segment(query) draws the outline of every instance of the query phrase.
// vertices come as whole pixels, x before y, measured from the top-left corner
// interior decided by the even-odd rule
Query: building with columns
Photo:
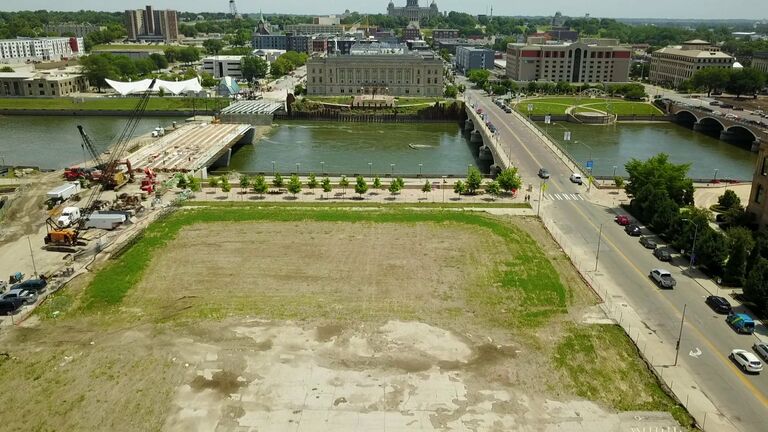
[[[441,97],[443,93],[443,60],[431,52],[409,52],[405,49],[383,46],[378,50],[366,45],[365,49],[351,49],[351,55],[313,58],[307,62],[307,94],[311,96],[350,95],[373,94],[410,97]]]
[[[405,17],[410,20],[419,21],[424,18],[430,18],[439,15],[438,7],[435,0],[433,0],[429,7],[421,7],[418,0],[407,0],[406,6],[402,7],[396,7],[392,1],[389,2],[387,9],[387,15],[395,17]]]

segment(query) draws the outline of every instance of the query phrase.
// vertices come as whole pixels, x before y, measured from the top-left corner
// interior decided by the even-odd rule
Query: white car
[[[768,343],[760,342],[758,342],[753,345],[753,350],[761,357],[767,360],[768,360]]]
[[[748,351],[740,349],[735,349],[730,353],[729,358],[735,362],[741,368],[743,372],[747,372],[758,373],[762,371],[763,365],[761,361],[752,353]]]
[[[583,184],[583,180],[581,175],[579,173],[575,173],[575,172],[571,174],[570,179],[571,182],[581,185]]]

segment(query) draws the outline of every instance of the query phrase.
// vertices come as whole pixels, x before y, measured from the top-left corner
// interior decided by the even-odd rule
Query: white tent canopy
[[[202,86],[197,78],[193,78],[185,81],[171,81],[157,80],[153,91],[156,92],[162,88],[166,91],[175,95],[188,92],[197,92],[202,91]],[[122,82],[106,79],[107,84],[120,94],[124,95],[140,93],[144,93],[149,87],[151,83],[151,79],[147,79],[131,82]]]

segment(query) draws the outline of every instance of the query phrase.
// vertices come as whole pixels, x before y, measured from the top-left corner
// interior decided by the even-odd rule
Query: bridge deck
[[[135,152],[128,157],[133,167],[139,169],[150,168],[156,171],[177,171],[181,172],[194,171],[210,165],[225,153],[253,127],[245,124],[190,124],[185,125]]]
[[[471,106],[468,105],[465,107],[469,117],[473,122],[476,130],[480,132],[483,138],[483,142],[491,151],[494,160],[494,164],[503,170],[509,167],[511,158],[504,149],[503,143],[501,141],[500,135],[494,136],[490,131],[481,117]],[[498,128],[503,125],[494,125]]]

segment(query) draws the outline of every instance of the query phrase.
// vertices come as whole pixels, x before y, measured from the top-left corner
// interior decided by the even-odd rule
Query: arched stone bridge
[[[688,106],[671,102],[667,104],[668,111],[678,123],[690,127],[694,130],[716,137],[721,140],[729,142],[757,151],[761,143],[768,143],[768,131],[758,125],[751,124],[739,119],[731,119],[721,115],[717,115],[700,107]]]
[[[501,171],[509,167],[509,157],[502,148],[500,138],[492,133],[487,126],[481,114],[477,113],[471,106],[466,105],[467,118],[463,126],[464,131],[470,134],[470,143],[474,145],[479,145],[479,159],[487,161],[491,161],[490,174],[495,177]]]

